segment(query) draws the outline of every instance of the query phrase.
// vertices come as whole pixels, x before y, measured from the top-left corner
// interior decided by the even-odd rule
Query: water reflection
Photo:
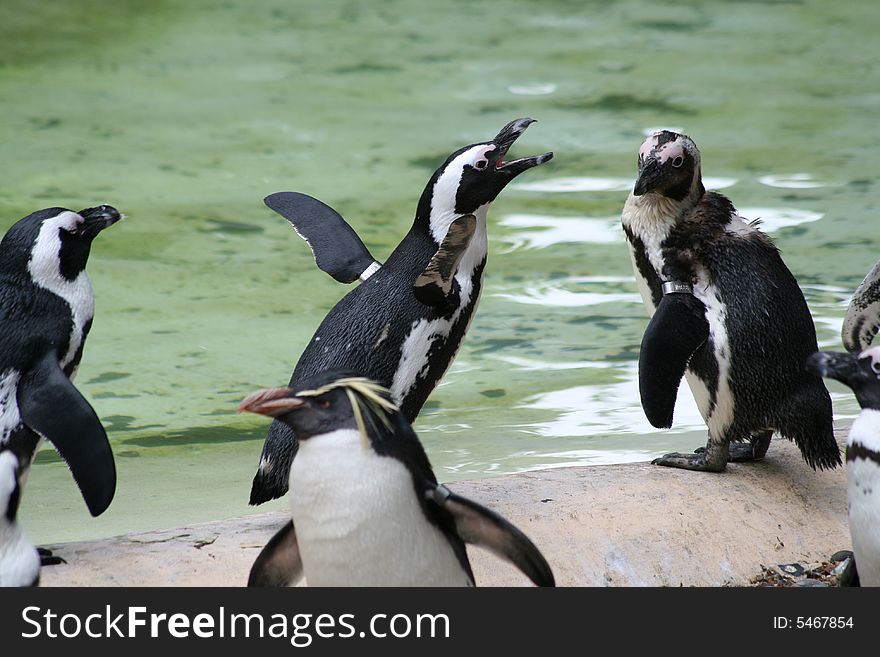
[[[629,363],[618,375],[624,379],[614,383],[578,386],[536,395],[525,402],[529,408],[546,410],[561,411],[554,419],[527,425],[542,436],[585,436],[597,434],[652,433],[661,431],[680,432],[692,431],[705,426],[690,392],[686,385],[681,385],[675,409],[674,429],[660,430],[653,428],[645,417],[638,403],[633,403],[638,394],[638,373],[637,363]]]

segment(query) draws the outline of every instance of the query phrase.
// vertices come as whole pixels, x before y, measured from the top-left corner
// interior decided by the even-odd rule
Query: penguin
[[[273,537],[255,561],[249,576],[249,586],[288,586],[305,576],[310,586],[474,586],[474,578],[464,543],[482,546],[514,564],[538,586],[554,586],[554,574],[541,553],[523,533],[498,514],[439,485],[419,439],[387,389],[369,379],[344,372],[329,372],[301,380],[295,387],[264,389],[251,394],[241,403],[239,410],[267,415],[291,427],[300,444],[290,472],[291,520]]]
[[[862,410],[851,426],[847,440],[846,461],[848,484],[848,518],[858,579],[861,586],[880,586],[880,346],[875,346],[858,353],[817,352],[808,359],[807,366],[816,375],[836,379],[852,389]]]
[[[94,315],[94,296],[85,269],[93,239],[103,230],[120,220],[120,213],[111,206],[104,205],[77,212],[57,207],[34,212],[13,225],[0,242],[0,448],[19,455],[19,488],[23,485],[35,454],[44,439],[49,440],[67,464],[92,516],[103,514],[113,499],[116,483],[115,463],[105,431],[94,410],[73,384]]]
[[[856,290],[849,304],[842,327],[842,338],[844,346],[849,353],[859,353],[867,349],[872,343],[880,327],[880,262],[877,262]]]
[[[312,248],[318,267],[341,282],[364,281],[331,309],[304,350],[289,380],[291,385],[325,370],[351,369],[388,387],[406,419],[412,422],[454,358],[479,303],[488,244],[486,218],[489,206],[506,185],[520,174],[553,158],[552,152],[505,162],[508,150],[534,120],[525,117],[508,123],[491,141],[468,145],[453,152],[431,177],[420,198],[411,229],[382,265],[372,256],[344,219],[327,205],[302,193],[284,192],[267,196],[266,204],[291,222]],[[287,492],[290,467],[296,452],[296,439],[288,425],[276,421],[270,426],[249,500],[253,506],[282,496]]]
[[[16,519],[20,498],[22,465],[18,456],[10,449],[0,446],[0,587],[30,587],[37,586],[39,582],[41,559],[37,549],[28,541]]]
[[[639,383],[642,408],[653,426],[664,429],[672,425],[674,405],[682,375],[686,378],[709,430],[707,446],[691,454],[671,453],[654,460],[654,464],[702,471],[723,472],[728,461],[753,461],[763,459],[774,433],[795,441],[807,463],[815,469],[834,468],[840,464],[839,448],[833,436],[831,400],[821,378],[804,370],[803,363],[817,348],[815,328],[803,294],[770,238],[754,223],[739,216],[730,200],[718,193],[706,191],[702,183],[700,153],[688,136],[663,129],[650,135],[639,148],[637,181],[623,208],[622,221],[638,287],[651,319],[640,344]]]

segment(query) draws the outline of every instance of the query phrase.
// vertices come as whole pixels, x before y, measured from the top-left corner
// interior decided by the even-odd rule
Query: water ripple
[[[792,208],[745,207],[739,209],[738,213],[745,218],[751,220],[760,219],[761,223],[759,227],[763,232],[773,232],[785,228],[820,220],[825,215],[822,213]]]
[[[582,307],[598,305],[606,303],[642,303],[640,296],[636,293],[583,292],[565,289],[566,286],[590,284],[599,282],[589,277],[572,277],[564,279],[546,282],[537,285],[527,286],[520,293],[498,293],[492,296],[511,300],[518,303],[529,305],[541,305],[559,307]]]
[[[501,239],[512,244],[510,251],[522,248],[538,249],[557,244],[569,242],[606,243],[622,243],[623,237],[619,218],[601,218],[569,217],[565,218],[543,215],[515,214],[505,216],[499,221],[499,225],[509,228],[528,228],[537,230],[522,231],[501,235]]]
[[[641,434],[661,432],[682,432],[702,429],[705,425],[687,386],[681,385],[674,414],[675,420],[673,429],[657,429],[651,426],[645,417],[638,401],[637,364],[632,362],[626,369],[624,382],[578,386],[537,395],[524,401],[521,405],[530,409],[560,411],[559,415],[551,421],[527,425],[541,435],[549,437],[586,436],[601,434]]]
[[[792,173],[794,174],[772,175],[763,176],[757,179],[762,184],[771,187],[789,189],[809,189],[836,186],[839,184],[826,182],[814,179],[812,175],[807,173]]]

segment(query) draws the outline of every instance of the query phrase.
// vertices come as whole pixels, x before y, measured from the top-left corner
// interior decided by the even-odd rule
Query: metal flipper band
[[[439,484],[436,488],[431,491],[429,495],[433,498],[435,502],[442,506],[446,503],[447,499],[451,496],[451,492],[445,485]]]
[[[359,278],[362,282],[365,281],[377,271],[381,268],[381,263],[375,261],[370,265],[360,274]]]
[[[690,283],[681,281],[667,281],[662,284],[662,291],[664,296],[668,294],[693,294],[693,287]]]

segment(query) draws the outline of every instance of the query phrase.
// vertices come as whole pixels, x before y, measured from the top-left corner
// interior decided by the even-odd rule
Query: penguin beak
[[[880,408],[880,383],[877,372],[873,368],[873,360],[870,355],[850,353],[818,352],[811,355],[806,362],[806,370],[822,377],[835,379],[846,385],[853,390],[857,400],[862,408]]]
[[[817,352],[808,357],[806,364],[806,370],[821,377],[834,379],[846,384],[852,379],[858,378],[861,372],[858,356],[851,353]]]
[[[513,144],[535,120],[530,118],[522,118],[509,122],[491,142],[498,147],[487,156],[496,172],[505,174],[508,181],[527,170],[550,160],[553,156],[552,152],[507,162],[503,161],[508,151]]]
[[[78,213],[84,220],[80,227],[79,232],[82,236],[93,238],[100,232],[106,228],[112,225],[121,219],[121,214],[114,207],[107,205],[103,205],[92,208],[83,209]]]
[[[294,391],[285,387],[265,389],[253,393],[244,399],[238,407],[238,413],[249,412],[275,417],[283,416],[304,406],[307,402],[302,398],[296,397]]]
[[[647,159],[640,169],[638,178],[634,186],[633,191],[633,196],[640,196],[655,190],[662,185],[664,176],[664,172],[656,158],[652,157]]]

